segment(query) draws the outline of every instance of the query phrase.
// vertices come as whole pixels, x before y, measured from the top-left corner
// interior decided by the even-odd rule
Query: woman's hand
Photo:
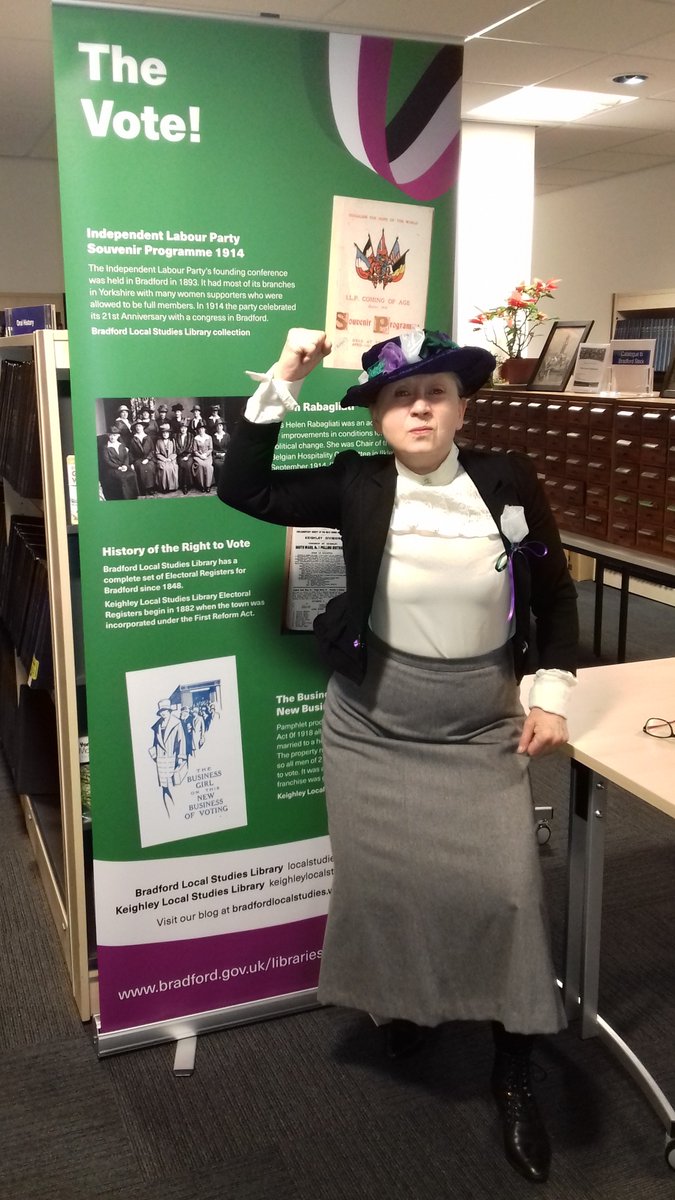
[[[299,328],[289,330],[285,344],[274,370],[274,377],[289,382],[303,380],[331,351],[331,343],[324,331]]]
[[[518,753],[527,753],[532,757],[539,756],[554,752],[568,741],[568,730],[565,718],[533,706],[525,721],[518,748]]]

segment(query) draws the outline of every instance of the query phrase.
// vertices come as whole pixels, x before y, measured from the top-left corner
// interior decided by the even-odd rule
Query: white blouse
[[[386,643],[407,653],[448,659],[477,657],[503,645],[511,635],[509,571],[496,571],[496,563],[504,548],[498,529],[471,479],[459,465],[455,446],[446,460],[435,472],[423,477],[411,472],[397,460],[397,486],[392,518],[380,569],[370,621],[371,629]]]

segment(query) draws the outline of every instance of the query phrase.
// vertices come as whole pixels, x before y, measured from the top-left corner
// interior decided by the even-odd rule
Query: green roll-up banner
[[[323,463],[348,446],[370,451],[375,443],[364,412],[339,410],[337,402],[359,372],[362,350],[385,335],[423,325],[447,329],[450,320],[462,48],[155,13],[60,5],[53,9],[57,119],[75,448],[95,870],[101,1033],[131,1030],[198,1014],[221,1014],[224,1025],[285,996],[289,1010],[311,1000],[316,987],[332,874],[321,774],[320,723],[326,679],[310,635],[313,617],[341,587],[339,536],[328,530],[286,530],[254,522],[220,504],[215,490],[232,430],[254,385],[246,374],[270,368],[290,326],[327,327],[334,353],[304,386],[298,411],[284,424],[276,461],[286,466]]]

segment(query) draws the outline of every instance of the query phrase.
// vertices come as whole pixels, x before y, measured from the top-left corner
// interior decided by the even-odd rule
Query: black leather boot
[[[399,1019],[394,1019],[385,1026],[386,1052],[389,1058],[396,1059],[406,1058],[417,1052],[425,1042],[428,1032],[428,1028],[419,1026],[407,1020]]]
[[[492,1089],[502,1121],[505,1153],[508,1160],[519,1173],[532,1182],[544,1182],[548,1177],[551,1159],[551,1147],[532,1090],[530,1074],[529,1054],[514,1054],[497,1050],[492,1075]]]

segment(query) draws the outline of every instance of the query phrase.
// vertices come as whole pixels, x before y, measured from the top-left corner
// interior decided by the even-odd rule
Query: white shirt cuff
[[[528,699],[529,708],[537,707],[563,717],[567,716],[569,700],[572,690],[576,686],[577,680],[571,673],[556,669],[541,669],[536,672]]]
[[[260,384],[247,403],[244,415],[248,421],[259,424],[281,422],[287,413],[299,409],[297,398],[303,381],[286,381],[274,378],[273,374],[276,364],[265,374],[247,371],[248,376]]]

